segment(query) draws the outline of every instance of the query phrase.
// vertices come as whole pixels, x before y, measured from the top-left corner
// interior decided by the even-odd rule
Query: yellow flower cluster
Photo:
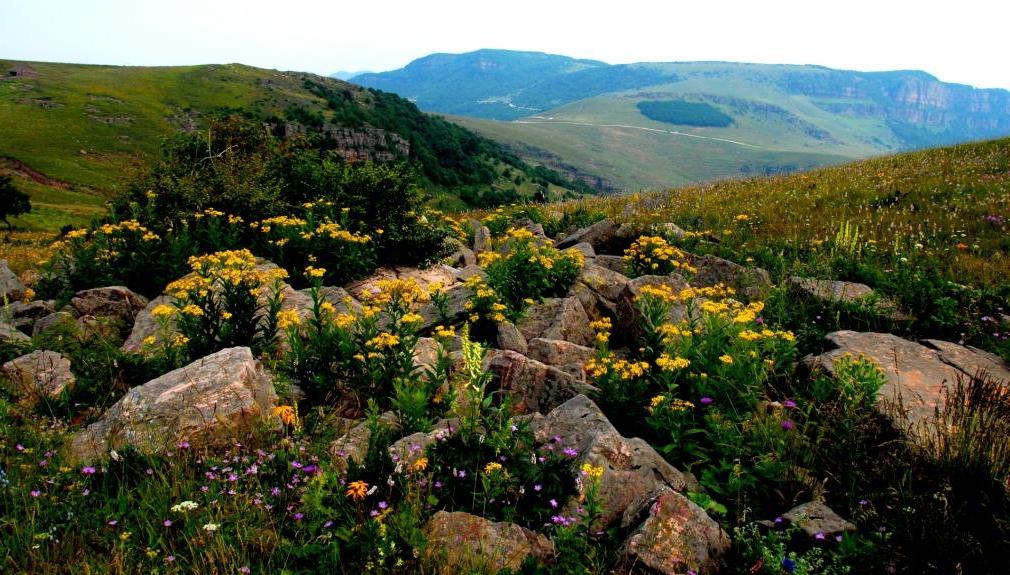
[[[598,466],[587,462],[582,465],[581,468],[582,473],[587,477],[593,480],[599,479],[603,475],[605,470],[602,466]]]
[[[435,327],[434,332],[434,336],[438,339],[449,339],[455,337],[456,334],[454,326],[444,326],[440,325]]]
[[[503,471],[503,467],[500,463],[492,461],[486,464],[484,468],[484,473],[487,475],[491,475]]]
[[[657,272],[665,274],[677,270],[695,273],[697,269],[687,264],[687,256],[684,252],[668,243],[664,238],[657,236],[641,236],[625,251],[624,258],[626,262],[636,273]]]
[[[673,372],[681,370],[689,367],[691,363],[688,359],[680,357],[672,357],[666,353],[662,353],[656,360],[656,365],[664,371]]]
[[[302,232],[303,239],[311,239],[313,236],[344,241],[344,242],[362,244],[367,243],[371,241],[371,237],[367,235],[356,234],[343,229],[339,224],[328,222],[320,224],[313,232]]]
[[[170,305],[162,304],[155,307],[151,312],[152,317],[159,319],[171,317],[175,312],[175,308]]]
[[[277,327],[282,330],[285,330],[294,327],[298,327],[301,323],[301,319],[296,310],[282,310],[277,313]]]
[[[379,291],[367,297],[370,304],[379,306],[383,306],[395,301],[406,304],[421,303],[429,301],[430,297],[428,293],[413,279],[392,279],[388,280],[380,280],[377,285]]]
[[[758,331],[748,329],[740,332],[737,337],[746,341],[757,341],[775,339],[791,342],[795,341],[795,335],[789,331],[781,331],[766,329]]]
[[[269,233],[275,227],[279,228],[292,227],[304,227],[307,223],[304,219],[283,215],[251,223],[250,227],[255,230],[258,230],[264,233]]]
[[[353,315],[348,313],[341,313],[334,316],[333,321],[334,325],[340,329],[347,329],[351,327],[358,319]]]
[[[380,334],[366,342],[366,346],[375,349],[381,349],[394,347],[400,343],[400,338],[393,334],[386,332],[381,332]]]
[[[592,358],[584,366],[588,375],[594,378],[598,378],[612,373],[622,380],[630,380],[644,375],[649,369],[649,364],[643,361],[638,362],[621,359],[616,360],[610,357],[604,357],[600,358]]]

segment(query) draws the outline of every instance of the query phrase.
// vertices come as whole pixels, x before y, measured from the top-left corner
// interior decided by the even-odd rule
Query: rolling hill
[[[510,145],[531,161],[598,175],[602,188],[629,189],[683,184],[722,178],[789,171],[893,152],[1010,135],[1010,92],[945,83],[922,71],[862,72],[835,70],[819,66],[769,65],[717,62],[651,63],[617,65],[538,53],[483,50],[459,55],[437,54],[416,60],[401,70],[356,76],[355,83],[397,93],[429,111],[455,115],[459,123]],[[657,107],[677,111],[678,115],[646,114]],[[702,120],[728,116],[728,123]]]
[[[581,186],[568,183],[558,174],[529,166],[496,143],[442,119],[422,113],[417,107],[397,96],[306,73],[267,70],[236,64],[175,67],[120,67],[30,62],[18,78],[7,74],[23,64],[0,60],[0,68],[6,77],[0,79],[0,169],[16,174],[19,186],[31,193],[36,209],[17,225],[35,229],[54,229],[66,224],[82,224],[103,211],[105,200],[123,187],[160,152],[163,139],[181,131],[200,130],[214,115],[238,113],[258,119],[285,137],[304,134],[320,137],[349,161],[406,159],[417,164],[429,188],[451,202],[453,197],[477,197],[486,192],[531,194],[539,183],[548,183],[558,197]]]

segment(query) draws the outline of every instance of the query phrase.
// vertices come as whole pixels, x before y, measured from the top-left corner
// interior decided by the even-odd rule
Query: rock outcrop
[[[272,410],[277,399],[272,381],[247,347],[238,347],[222,350],[130,390],[98,420],[72,438],[69,448],[72,455],[81,460],[95,460],[108,456],[110,451],[129,445],[144,453],[158,453],[172,450],[180,442],[185,440],[196,446],[225,443],[262,422],[273,418]]]
[[[686,573],[712,573],[717,570],[721,556],[730,549],[730,537],[698,506],[679,493],[668,490],[664,490],[650,502],[647,519],[631,534],[624,547],[624,552],[629,558],[665,575],[682,575]]]
[[[4,303],[10,303],[24,299],[26,288],[15,273],[11,271],[6,260],[0,260],[0,306]]]
[[[71,370],[70,360],[53,351],[37,350],[3,364],[2,371],[8,387],[13,396],[19,400],[28,404],[34,404],[43,399],[59,399],[65,391],[73,388],[76,379]]]
[[[855,531],[857,526],[844,519],[823,503],[814,501],[802,504],[795,507],[782,515],[783,519],[798,527],[811,537],[828,537],[847,532]]]
[[[497,522],[463,512],[438,511],[427,524],[425,530],[429,543],[429,558],[441,565],[440,573],[486,572],[493,573],[506,569],[517,570],[529,556],[545,561],[554,555],[554,545],[547,537],[511,523]]]

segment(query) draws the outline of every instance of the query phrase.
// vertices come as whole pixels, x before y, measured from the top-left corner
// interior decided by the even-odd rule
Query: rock
[[[457,271],[456,276],[459,281],[464,282],[468,279],[474,276],[479,276],[486,279],[486,272],[479,265],[473,264],[474,265],[469,265]]]
[[[607,218],[579,230],[567,236],[557,244],[557,249],[563,249],[571,247],[583,242],[591,244],[596,252],[600,252],[615,237],[618,227],[613,220]]]
[[[615,272],[623,274],[627,271],[627,263],[622,256],[614,255],[598,254],[595,258],[594,263],[599,266],[603,267]]]
[[[646,275],[628,281],[622,289],[617,299],[616,310],[617,321],[615,325],[615,334],[618,334],[627,341],[636,341],[643,333],[643,317],[635,302],[644,286],[668,286],[675,294],[687,288],[688,284],[677,274],[672,274],[668,276],[658,276]],[[687,318],[687,308],[681,304],[674,304],[667,317],[668,321],[676,323]]]
[[[680,494],[665,489],[654,500],[649,508],[648,517],[629,537],[623,549],[625,554],[633,561],[644,565],[660,573],[671,575],[682,575],[686,573],[712,573],[717,570],[721,557],[730,549],[730,539],[717,523],[698,506]]]
[[[511,523],[497,522],[463,512],[438,511],[425,526],[425,533],[430,545],[427,551],[430,560],[442,566],[441,573],[495,573],[505,569],[518,570],[528,557],[545,560],[553,556],[555,551],[553,544],[547,537]]]
[[[592,258],[596,256],[595,250],[592,245],[586,242],[582,242],[561,251],[567,252],[572,251],[580,252],[585,258]]]
[[[797,526],[810,536],[815,538],[819,534],[830,537],[841,533],[855,531],[856,526],[838,515],[831,509],[820,502],[809,502],[797,506],[782,515],[784,519]]]
[[[674,239],[681,239],[686,236],[686,232],[674,223],[667,222],[654,225],[653,228],[653,233],[657,234],[669,240]]]
[[[112,450],[131,445],[142,453],[151,454],[173,450],[180,441],[186,440],[196,447],[231,442],[242,432],[252,429],[263,420],[274,420],[273,411],[277,398],[272,381],[246,346],[222,350],[130,390],[99,419],[71,439],[70,452],[76,458],[87,461],[104,458]]]
[[[416,342],[413,352],[413,363],[414,367],[422,371],[434,369],[437,363],[439,345],[437,341],[431,338],[421,337]]]
[[[451,266],[457,268],[463,268],[468,266],[477,264],[477,259],[474,251],[467,247],[461,247],[452,254],[446,258],[446,263]]]
[[[469,314],[465,306],[472,296],[473,291],[470,287],[463,284],[454,284],[442,290],[446,301],[444,310],[440,310],[436,304],[432,301],[422,304],[417,311],[424,319],[418,327],[419,330],[425,330],[440,324],[453,322]]]
[[[333,459],[334,472],[341,474],[346,472],[350,459],[359,464],[363,463],[367,454],[372,432],[368,425],[367,420],[361,420],[355,424],[343,435],[331,443],[328,450]],[[394,432],[399,430],[399,420],[393,412],[383,412],[378,419],[378,423]]]
[[[474,239],[473,252],[478,253],[490,250],[492,245],[492,238],[490,230],[478,222],[474,227]],[[476,222],[476,220],[472,220],[472,222]]]
[[[132,326],[136,315],[147,306],[148,300],[123,286],[111,286],[79,291],[71,300],[70,304],[78,317],[89,316],[100,318],[107,318],[126,326]]]
[[[563,340],[552,340],[540,338],[536,338],[529,341],[527,354],[529,358],[557,368],[576,377],[580,381],[585,381],[584,364],[595,355],[595,349],[590,347],[582,346]]]
[[[76,325],[76,320],[72,313],[64,311],[58,311],[41,318],[36,321],[33,326],[32,335],[34,337],[51,329],[63,325],[74,325],[77,332],[79,329]]]
[[[45,398],[56,400],[66,391],[72,389],[76,381],[75,377],[71,371],[71,361],[60,354],[52,351],[37,350],[3,364],[2,371],[12,394],[20,400],[32,405]]]
[[[345,313],[354,314],[360,313],[362,309],[362,304],[351,296],[344,288],[331,286],[323,286],[319,289],[319,293],[324,301],[328,302],[333,305],[337,314]],[[308,297],[308,305],[311,306],[311,298],[310,287],[299,291]]]
[[[590,463],[604,468],[598,491],[601,499],[601,514],[594,528],[606,529],[627,517],[636,517],[639,508],[665,489],[680,491],[699,488],[694,478],[679,471],[668,463],[641,438],[623,438],[595,404],[584,395],[578,395],[553,410],[544,417],[532,420],[531,428],[538,442],[545,443],[553,437],[560,437],[563,442],[579,450],[577,464]]]
[[[586,262],[576,281],[585,285],[601,297],[611,302],[616,302],[630,279],[621,273],[596,264]]]
[[[121,347],[124,352],[138,352],[142,349],[144,340],[149,337],[159,337],[159,324],[152,314],[153,309],[161,305],[172,305],[173,301],[171,297],[166,295],[161,295],[150,301],[141,311],[136,314],[133,327],[128,337]],[[175,334],[175,322],[173,317],[170,321],[169,327],[170,335]]]
[[[507,350],[516,352],[526,356],[528,349],[528,344],[525,338],[516,326],[510,322],[504,322],[497,325],[496,347],[502,350]]]
[[[9,304],[21,300],[25,297],[26,288],[17,275],[13,273],[8,266],[7,260],[0,260],[0,308],[5,303]]]
[[[806,365],[819,368],[833,376],[837,360],[847,356],[855,357],[864,356],[873,361],[883,372],[887,380],[878,393],[878,406],[885,415],[895,415],[895,411],[887,408],[900,403],[904,416],[895,424],[907,431],[927,431],[937,408],[942,406],[944,391],[960,377],[972,376],[980,369],[988,370],[996,379],[1010,380],[1010,365],[993,355],[972,348],[930,339],[927,346],[903,339],[891,334],[839,331],[827,335],[826,339],[836,348],[818,356],[805,358]]]
[[[459,424],[457,419],[442,419],[433,425],[430,432],[417,432],[399,439],[391,444],[388,449],[389,456],[397,465],[396,471],[401,472],[409,469],[420,459],[425,456],[425,452],[430,445],[448,438],[458,431]]]
[[[457,282],[457,270],[449,266],[439,264],[425,269],[402,267],[386,267],[377,269],[371,276],[349,284],[346,289],[355,298],[364,302],[369,296],[379,292],[379,282],[393,279],[414,280],[426,291],[436,284],[443,287],[447,287]]]
[[[507,392],[513,403],[514,414],[546,413],[574,396],[591,391],[591,387],[579,382],[575,377],[558,369],[528,358],[514,351],[495,351],[488,354],[485,360],[486,369],[495,377],[493,387]]]
[[[887,298],[877,298],[875,290],[864,284],[851,282],[831,280],[823,280],[793,276],[788,279],[789,289],[795,294],[806,298],[825,303],[841,302],[846,303],[857,303],[864,299],[873,302],[876,311],[886,314],[896,321],[907,321],[911,318],[898,310],[897,303]]]
[[[13,326],[6,323],[0,322],[0,341],[20,343],[21,342],[27,342],[31,340],[27,335],[17,329]]]
[[[582,345],[591,345],[594,339],[594,335],[588,326],[590,320],[580,300],[574,296],[566,298],[549,298],[528,308],[525,315],[516,326],[527,340],[539,337],[550,339],[561,339]]]
[[[770,277],[767,271],[760,268],[747,268],[733,262],[709,255],[694,258],[693,264],[697,271],[690,281],[691,287],[708,287],[721,284],[734,288],[738,294],[751,300],[759,300],[765,297],[772,287]]]
[[[19,328],[26,328],[30,332],[35,320],[55,312],[55,300],[49,300],[43,301],[37,300],[30,302],[23,302],[19,301],[9,304],[8,309],[11,319],[12,325]]]

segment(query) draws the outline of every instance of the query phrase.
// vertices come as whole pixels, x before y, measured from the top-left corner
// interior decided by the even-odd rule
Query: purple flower
[[[793,409],[797,407],[797,403],[793,400],[788,399],[783,402],[783,406],[788,409]]]
[[[564,455],[568,456],[569,457],[575,457],[578,455],[578,451],[573,448],[569,447],[566,447],[563,451]]]
[[[187,449],[191,446],[189,442],[184,440],[178,443],[177,446],[180,449]]]
[[[379,509],[385,510],[388,506],[388,503],[385,501],[380,501],[378,504]]]
[[[374,509],[373,508],[370,512],[370,516],[373,517],[377,517],[379,513],[378,510]]]
[[[96,471],[95,467],[91,466],[86,466],[81,469],[81,473],[85,475],[92,475],[96,473]]]
[[[556,500],[556,499],[551,499],[550,498],[549,503],[552,508],[557,508],[558,504]]]
[[[334,524],[333,521],[326,521],[322,527],[327,529],[330,528]]]
[[[711,397],[707,396],[704,396],[700,398],[699,403],[704,406],[706,406],[711,405],[714,401]]]
[[[168,563],[174,562],[175,558],[174,555],[167,555],[165,559]]]
[[[22,444],[18,443],[15,447],[18,452],[21,452],[25,450],[24,446]]]
[[[819,532],[815,534],[814,538],[819,541],[822,541],[826,539],[826,536],[824,532]]]
[[[436,480],[433,485],[436,489],[442,488],[443,484],[440,480]]]
[[[168,527],[172,526],[173,522],[169,519],[165,519],[163,522],[163,526]]]
[[[146,474],[150,476],[153,475],[154,471],[152,468],[147,468],[145,471]]]
[[[246,566],[241,566],[243,567],[238,568],[238,572],[243,574],[247,574],[251,573],[251,571],[250,567]]]
[[[864,507],[868,505],[869,505],[869,501],[866,499],[860,499],[858,503],[859,505]]]
[[[39,463],[39,467],[46,467],[48,464],[48,460],[46,459],[42,459]]]
[[[38,490],[32,490],[30,493],[31,497],[36,498],[40,496],[41,492]]]
[[[280,488],[279,488],[275,486],[271,489],[270,494],[275,497],[280,496],[282,492],[281,492]]]
[[[540,484],[535,484],[533,487],[534,491],[537,492],[541,491],[542,489],[542,485]]]
[[[782,429],[787,431],[791,430],[795,428],[795,426],[794,422],[788,419],[786,419],[781,421],[780,425]]]
[[[118,525],[118,521],[116,520],[111,520],[106,523],[110,526],[114,526]]]
[[[300,512],[293,514],[293,519],[296,521],[300,521],[304,518],[304,514]]]
[[[780,525],[784,523],[784,518],[780,516],[777,516],[773,521],[773,522],[776,526]]]

